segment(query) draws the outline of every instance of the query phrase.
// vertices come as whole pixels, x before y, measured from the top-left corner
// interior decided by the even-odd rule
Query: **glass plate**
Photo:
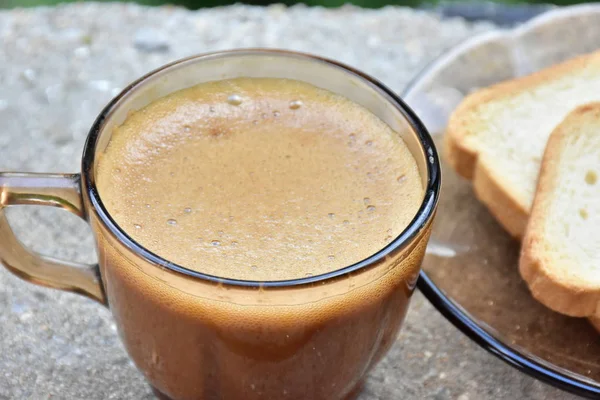
[[[519,275],[518,268],[519,243],[509,237],[474,196],[470,183],[456,175],[451,168],[443,167],[443,188],[433,235],[423,267],[419,288],[446,317],[472,339],[495,355],[524,372],[558,387],[583,396],[600,398],[600,336],[585,319],[570,318],[551,311],[534,300]],[[465,95],[478,88],[532,72],[580,54],[600,49],[600,5],[587,5],[552,10],[514,29],[490,32],[467,40],[436,60],[418,76],[403,94],[405,100],[421,118],[441,148],[443,132],[449,115]]]

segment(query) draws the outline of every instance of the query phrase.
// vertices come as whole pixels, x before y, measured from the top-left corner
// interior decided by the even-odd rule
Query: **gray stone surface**
[[[379,78],[399,92],[414,74],[442,50],[467,36],[491,27],[484,24],[472,25],[460,20],[440,20],[432,14],[397,8],[370,11],[348,8],[333,10],[299,7],[289,9],[279,6],[260,8],[239,6],[192,12],[174,8],[153,9],[122,5],[83,4],[47,9],[0,11],[0,170],[76,172],[88,127],[103,105],[131,80],[166,62],[195,53],[218,49],[254,46],[279,47],[306,51],[342,60]],[[0,273],[0,399],[151,399],[150,390],[127,357],[119,341],[109,311],[84,298],[26,284],[2,269]],[[361,399],[555,399],[572,397],[523,375],[477,347],[441,317],[420,294],[416,295],[400,338],[389,355],[371,375]],[[58,210],[12,209],[10,216],[22,240],[37,250],[62,258],[89,261],[94,259],[92,238],[86,224]]]

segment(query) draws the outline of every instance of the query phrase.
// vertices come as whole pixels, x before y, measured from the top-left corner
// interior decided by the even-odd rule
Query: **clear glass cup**
[[[81,174],[67,175],[0,173],[0,260],[10,271],[34,283],[83,294],[109,307],[113,314],[121,337],[130,356],[160,397],[175,400],[217,399],[348,399],[356,396],[367,373],[383,357],[394,341],[404,318],[420,269],[437,204],[440,185],[440,172],[437,154],[430,136],[414,114],[394,93],[367,75],[333,61],[309,55],[277,50],[247,49],[201,55],[178,61],[154,71],[130,85],[104,109],[91,128],[83,154]],[[425,190],[421,207],[408,227],[388,245],[366,259],[331,273],[291,280],[262,282],[234,280],[203,274],[172,263],[138,244],[114,220],[104,206],[95,184],[96,164],[110,141],[113,129],[124,121],[128,114],[165,95],[204,82],[238,77],[265,77],[301,80],[342,95],[367,108],[402,136],[417,161]],[[98,265],[81,265],[49,259],[29,251],[14,236],[5,215],[5,207],[23,204],[46,205],[67,209],[89,222],[95,237],[98,256]]]

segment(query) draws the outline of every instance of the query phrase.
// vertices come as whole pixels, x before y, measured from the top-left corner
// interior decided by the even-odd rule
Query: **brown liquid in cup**
[[[279,79],[246,78],[206,83],[169,95],[130,115],[115,132],[97,167],[98,192],[112,217],[132,238],[157,255],[192,270],[221,277],[257,281],[273,281],[301,278],[337,270],[367,258],[395,239],[415,216],[424,194],[416,162],[401,138],[373,114],[347,99],[302,82]],[[426,242],[422,239],[387,266],[358,273],[352,278],[306,288],[270,289],[228,289],[163,271],[160,280],[154,275],[156,266],[127,261],[110,239],[100,239],[100,258],[109,301],[122,303],[114,310],[127,350],[155,388],[173,399],[344,399],[356,391],[365,375],[395,340],[419,269]],[[425,239],[429,228],[420,233]]]

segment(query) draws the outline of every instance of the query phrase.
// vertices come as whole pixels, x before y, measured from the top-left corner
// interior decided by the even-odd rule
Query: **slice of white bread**
[[[549,135],[571,110],[580,105],[600,100],[600,52],[595,52],[551,67],[528,76],[498,84],[478,91],[470,95],[463,101],[450,118],[445,139],[447,160],[460,175],[473,180],[475,194],[510,234],[519,239],[523,237],[534,195],[541,160]]]
[[[571,316],[600,318],[600,102],[579,107],[569,114],[550,136],[544,155],[530,218],[522,244],[520,272],[536,299],[553,310]]]

